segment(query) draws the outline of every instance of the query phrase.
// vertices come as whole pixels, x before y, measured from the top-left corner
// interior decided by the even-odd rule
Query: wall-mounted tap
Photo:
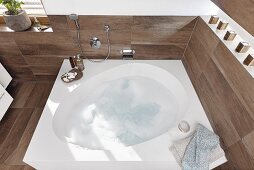
[[[90,46],[95,49],[96,49],[100,48],[101,44],[101,42],[99,38],[95,37],[91,38],[89,42],[90,42]],[[108,25],[104,25],[104,29],[107,34],[108,43],[110,43],[109,40],[108,33],[109,35],[110,26]]]
[[[98,39],[100,38],[94,37],[90,39],[90,46],[95,49],[96,49],[100,48],[101,44],[100,40]]]

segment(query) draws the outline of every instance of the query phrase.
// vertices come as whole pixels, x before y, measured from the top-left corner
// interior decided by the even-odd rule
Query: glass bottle
[[[84,65],[83,60],[80,56],[80,54],[77,54],[74,58],[75,64],[78,69],[82,71],[84,70]]]

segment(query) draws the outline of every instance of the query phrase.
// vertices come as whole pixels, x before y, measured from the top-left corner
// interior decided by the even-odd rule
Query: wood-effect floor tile
[[[254,160],[249,154],[241,141],[238,142],[228,148],[227,151],[229,155],[230,160],[233,162],[236,167],[236,169],[243,170],[253,170],[254,168]]]
[[[29,105],[27,105],[27,102],[32,101],[30,100],[32,99],[28,100],[32,93],[34,88],[35,88],[36,84],[35,82],[16,82],[14,85],[14,83],[9,86],[11,87],[8,87],[8,90],[13,98],[14,98],[14,100],[11,105],[10,107],[13,108],[20,108],[29,107]],[[30,106],[30,108],[33,108],[33,106]]]
[[[246,149],[250,156],[254,159],[254,131],[250,133],[243,138],[242,141]]]
[[[0,123],[0,170],[8,170],[13,169],[31,170],[35,169],[27,165],[23,162],[23,158],[37,124],[42,113],[44,107],[53,85],[53,81],[23,82],[18,82],[12,81],[10,85],[7,90],[14,96],[14,103],[12,106],[16,108],[10,108],[5,115]]]
[[[16,148],[8,157],[5,161],[6,164],[11,165],[26,165],[23,161],[24,156],[31,139],[33,135],[35,129],[40,118],[43,108],[35,108],[30,118],[22,135]]]
[[[11,107],[10,112],[15,112],[12,114],[17,114],[17,118],[16,118],[15,122],[11,122],[14,124],[9,132],[7,130],[8,134],[2,144],[1,143],[0,150],[0,154],[1,152],[0,159],[0,164],[4,163],[5,161],[9,156],[9,155],[13,153],[17,147],[20,140],[23,134],[29,120],[32,114],[33,110],[32,108],[22,108],[16,109],[12,108]]]

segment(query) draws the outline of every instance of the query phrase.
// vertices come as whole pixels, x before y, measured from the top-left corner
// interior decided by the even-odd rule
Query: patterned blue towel
[[[202,125],[198,123],[196,131],[193,137],[187,147],[183,158],[182,163],[183,170],[208,170],[209,168],[209,163],[211,151],[215,149],[219,144],[219,137],[215,134]]]

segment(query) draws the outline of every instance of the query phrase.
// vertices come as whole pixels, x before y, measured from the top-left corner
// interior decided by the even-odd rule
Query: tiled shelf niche
[[[43,31],[39,31],[36,27],[33,26],[27,30],[21,32],[53,32],[53,29],[50,27],[47,29]],[[0,24],[0,32],[16,32],[14,31],[9,28],[4,24]]]
[[[229,24],[225,30],[218,30],[217,27],[218,24],[221,19],[219,20],[217,24],[210,24],[208,23],[210,19],[211,16],[201,16],[201,17],[207,24],[211,29],[217,36],[225,45],[231,52],[242,65],[252,76],[254,79],[254,66],[247,66],[243,64],[243,62],[248,55],[249,54],[254,54],[254,51],[253,46],[245,53],[239,53],[235,51],[236,48],[240,41],[241,42],[249,42],[240,37],[237,31],[230,27],[230,22]],[[232,30],[236,32],[237,34],[233,41],[230,41],[224,40],[224,37],[226,33],[228,30]],[[223,17],[222,20],[224,19]],[[226,18],[225,20],[227,21]]]

